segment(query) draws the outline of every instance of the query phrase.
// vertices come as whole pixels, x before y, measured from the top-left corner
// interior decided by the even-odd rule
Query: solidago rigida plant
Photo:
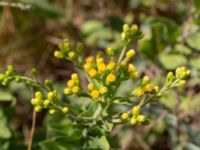
[[[141,124],[146,124],[150,122],[150,118],[148,118],[148,114],[143,114],[143,107],[150,102],[157,102],[164,92],[170,88],[179,87],[183,86],[190,75],[190,71],[184,67],[180,67],[175,70],[175,72],[170,72],[166,75],[166,79],[162,86],[154,85],[151,80],[147,75],[142,76],[138,73],[136,68],[133,63],[135,53],[135,49],[129,49],[129,45],[143,37],[143,33],[139,31],[138,26],[134,25],[130,26],[126,24],[123,27],[123,31],[121,35],[121,40],[123,47],[119,55],[110,47],[106,48],[105,53],[99,53],[95,56],[89,56],[85,59],[83,52],[83,45],[80,43],[74,46],[68,40],[64,40],[64,42],[59,45],[59,50],[55,51],[54,55],[57,59],[61,59],[73,62],[79,73],[73,73],[70,79],[66,82],[66,86],[63,91],[59,91],[54,88],[54,84],[51,80],[47,80],[43,83],[39,82],[37,78],[37,72],[34,68],[32,71],[33,78],[28,78],[17,73],[12,66],[8,66],[7,70],[0,75],[0,80],[3,85],[8,85],[11,81],[22,82],[28,85],[33,89],[34,95],[31,102],[36,112],[39,112],[44,109],[48,110],[49,114],[61,113],[78,125],[86,128],[95,126],[99,126],[99,131],[105,124],[106,132],[110,132],[113,127],[118,124],[129,123],[132,125]],[[66,97],[74,95],[78,97],[85,97],[89,99],[91,103],[94,101],[98,103],[98,107],[91,116],[84,115],[84,112],[76,112],[71,109],[70,103],[65,103],[59,96],[59,92],[63,92]],[[137,87],[131,90],[132,92],[122,97],[116,96],[116,93],[120,85],[127,80],[133,80],[133,82],[139,81]],[[108,109],[114,104],[127,104],[129,109],[123,112],[119,112],[112,114],[108,113]],[[84,79],[79,75],[84,76]],[[83,84],[87,82],[87,85]],[[76,99],[72,100],[76,102]]]

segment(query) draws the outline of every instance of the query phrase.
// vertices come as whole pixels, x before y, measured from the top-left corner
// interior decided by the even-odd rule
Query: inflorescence
[[[44,84],[40,83],[36,78],[38,72],[34,69],[32,72],[34,78],[30,78],[19,75],[12,66],[8,66],[7,70],[4,73],[0,74],[0,81],[4,86],[8,85],[11,81],[22,82],[32,87],[34,91],[34,96],[31,101],[32,104],[37,112],[41,111],[43,109],[48,109],[50,114],[53,114],[57,112],[61,112],[73,119],[77,120],[80,119],[90,120],[94,119],[98,120],[100,116],[110,122],[117,123],[122,123],[128,121],[133,125],[138,124],[144,124],[149,122],[149,118],[142,113],[142,107],[160,97],[167,89],[175,87],[181,87],[185,85],[186,81],[190,75],[190,71],[184,67],[180,67],[175,70],[175,72],[169,72],[166,77],[166,81],[162,87],[153,84],[147,75],[141,76],[138,72],[136,66],[132,63],[136,54],[135,49],[128,49],[128,46],[133,42],[142,38],[143,34],[139,30],[137,25],[128,26],[127,24],[123,26],[123,31],[121,35],[121,39],[124,46],[119,55],[112,47],[108,47],[105,51],[106,55],[100,53],[95,56],[89,56],[84,59],[83,50],[83,44],[79,43],[74,47],[68,40],[64,40],[64,42],[59,45],[59,50],[54,51],[54,56],[58,59],[68,60],[74,63],[74,65],[78,68],[80,73],[87,79],[87,85],[84,85],[78,73],[73,73],[68,81],[67,80],[66,86],[63,90],[64,95],[68,96],[75,95],[79,97],[84,96],[88,98],[92,101],[98,101],[100,106],[96,117],[87,118],[85,117],[70,111],[70,105],[62,103],[58,95],[59,95],[59,91],[55,90],[53,86],[53,82],[47,79]],[[105,113],[107,110],[117,99],[119,103],[125,100],[130,102],[137,101],[137,105],[133,104],[132,108],[124,112],[120,112],[111,116]],[[120,85],[127,80],[138,80],[140,81],[137,87],[133,89],[126,97],[116,97],[116,92]]]

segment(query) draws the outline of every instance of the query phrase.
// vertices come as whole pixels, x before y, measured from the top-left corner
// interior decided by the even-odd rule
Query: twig
[[[28,146],[27,150],[31,150],[32,143],[34,131],[35,131],[36,119],[36,112],[34,109],[32,119],[32,123],[30,135],[29,139]]]
[[[2,6],[6,6],[11,7],[18,8],[22,10],[29,10],[33,7],[32,6],[28,4],[26,5],[21,3],[11,2],[13,3],[7,2],[0,2],[0,8]]]

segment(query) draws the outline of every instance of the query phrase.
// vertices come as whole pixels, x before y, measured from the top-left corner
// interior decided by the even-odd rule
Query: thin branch
[[[29,10],[33,7],[32,6],[28,4],[26,5],[21,3],[11,2],[13,3],[7,2],[0,2],[0,7],[3,6],[3,7],[6,6],[11,7],[18,8],[22,10]]]
[[[35,130],[36,120],[36,112],[34,109],[32,119],[32,124],[30,134],[28,145],[28,146],[27,150],[31,150],[32,145],[33,135]]]

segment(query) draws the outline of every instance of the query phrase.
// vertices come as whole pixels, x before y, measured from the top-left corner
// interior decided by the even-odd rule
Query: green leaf
[[[6,91],[0,91],[0,101],[11,101],[13,98],[12,94],[10,92]]]
[[[104,26],[104,25],[101,21],[95,20],[91,20],[86,22],[82,25],[81,30],[81,32],[86,35],[90,34],[99,30],[100,28],[101,30]]]
[[[177,24],[171,20],[163,17],[149,17],[151,18],[147,19],[147,26],[143,26],[144,32],[148,34],[148,32],[150,33],[147,38],[142,39],[139,43],[139,50],[143,52],[149,59],[156,61],[157,59],[158,54],[164,50],[166,46],[167,46],[175,44],[176,41],[180,33],[180,30]]]
[[[63,13],[52,4],[49,1],[45,0],[19,0],[23,3],[31,5],[34,12],[44,17],[51,18],[59,18],[64,16]]]
[[[99,144],[102,146],[103,150],[110,150],[110,146],[107,140],[106,136],[102,136],[99,140]]]
[[[190,61],[190,65],[196,69],[199,69],[200,71],[200,64],[199,66],[200,62],[200,58],[192,58]]]
[[[160,61],[163,66],[167,69],[174,69],[178,67],[179,66],[183,65],[187,63],[187,59],[182,55],[176,54],[161,54],[159,58]]]
[[[200,32],[196,32],[190,35],[186,38],[186,43],[192,48],[196,50],[200,51]]]
[[[11,132],[9,128],[7,127],[8,126],[2,123],[0,123],[0,138],[5,139],[7,139],[11,137]]]
[[[48,140],[44,141],[40,143],[39,142],[39,146],[40,146],[42,150],[70,150],[66,147],[63,147],[58,144],[53,140]]]
[[[90,141],[89,142],[89,148],[92,149],[109,150],[110,148],[110,146],[106,137],[104,136],[99,137],[101,138],[97,137],[92,137]]]

